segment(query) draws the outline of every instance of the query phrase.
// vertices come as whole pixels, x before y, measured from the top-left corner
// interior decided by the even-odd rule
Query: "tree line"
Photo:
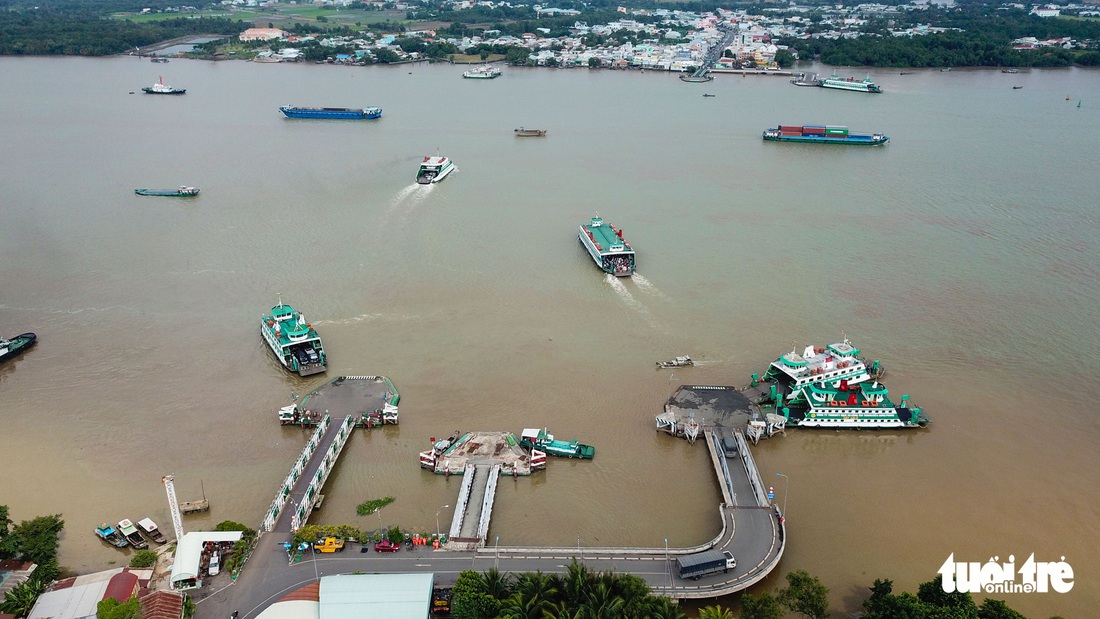
[[[248,27],[244,22],[220,18],[178,18],[138,23],[95,16],[44,11],[8,11],[0,22],[0,55],[65,55],[98,56],[117,54],[182,36],[202,34],[238,34]]]

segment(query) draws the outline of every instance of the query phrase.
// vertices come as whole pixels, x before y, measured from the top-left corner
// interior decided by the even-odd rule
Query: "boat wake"
[[[638,286],[642,290],[647,293],[652,294],[661,298],[667,298],[665,294],[655,287],[648,279],[636,272],[635,272],[631,278]]]
[[[622,279],[611,274],[605,274],[605,280],[611,287],[616,294],[625,302],[627,306],[641,314],[649,316],[649,311],[641,302],[637,300],[624,283]]]
[[[420,185],[415,183],[402,188],[397,193],[393,200],[389,202],[389,213],[399,209],[404,210],[412,210],[430,194],[433,185]]]
[[[312,324],[320,326],[346,325],[379,320],[394,320],[399,321],[418,320],[423,318],[419,315],[387,314],[374,313],[370,314],[363,314],[347,318],[343,318],[327,320],[312,321]]]

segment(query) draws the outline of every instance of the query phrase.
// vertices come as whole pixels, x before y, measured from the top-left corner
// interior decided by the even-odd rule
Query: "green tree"
[[[24,617],[28,616],[39,596],[46,591],[48,583],[37,580],[32,578],[8,591],[5,595],[3,602],[0,602],[0,613],[8,613],[18,617]]]
[[[11,534],[18,537],[19,553],[22,559],[42,565],[56,559],[58,548],[58,537],[65,526],[60,514],[46,516],[39,516],[29,521],[24,521],[14,527]]]
[[[511,580],[507,573],[502,573],[495,567],[490,569],[481,576],[483,582],[485,586],[485,592],[498,600],[502,600],[510,596],[511,592]]]
[[[828,615],[828,589],[815,577],[803,570],[797,570],[786,575],[788,587],[779,591],[778,599],[788,610],[804,615],[812,619],[825,619]]]
[[[794,65],[795,57],[793,53],[786,49],[778,49],[775,55],[775,61],[781,68],[788,68]]]
[[[951,619],[978,619],[978,609],[970,594],[958,591],[954,591],[950,593],[945,592],[942,585],[942,575],[937,575],[933,580],[919,585],[917,596],[921,601],[936,609],[951,609],[955,611],[950,614]]]
[[[623,612],[625,604],[622,598],[614,594],[613,590],[604,582],[599,582],[586,593],[586,604],[588,612],[593,618],[604,619],[618,619],[625,616]]]
[[[764,592],[757,596],[750,594],[744,594],[741,598],[741,610],[740,619],[781,619],[784,613],[778,600],[768,592]]]
[[[708,606],[701,609],[698,615],[699,619],[735,619],[732,610],[727,608],[723,608],[720,604],[713,606]]]
[[[1024,615],[1012,609],[1002,600],[998,600],[986,598],[978,609],[978,615],[979,619],[1027,619]]]
[[[97,605],[97,619],[137,619],[141,616],[140,609],[140,603],[136,597],[132,597],[125,603],[121,603],[110,597],[100,601]]]
[[[602,61],[597,57],[590,57],[588,61],[588,68],[600,68],[602,65]]]
[[[7,505],[0,505],[0,560],[9,559],[13,559],[17,556],[18,550],[18,538],[12,535],[11,530],[12,521],[9,516],[9,509]]]
[[[456,619],[492,619],[499,613],[499,603],[493,596],[488,594],[484,581],[479,573],[471,570],[464,570],[456,581],[451,593],[452,616]]]
[[[148,549],[145,549],[135,552],[130,561],[129,566],[136,568],[145,568],[154,566],[156,564],[158,556],[156,552]]]

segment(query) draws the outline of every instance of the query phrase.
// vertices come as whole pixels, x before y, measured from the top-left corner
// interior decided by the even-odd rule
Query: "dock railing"
[[[318,425],[310,439],[304,447],[294,465],[284,480],[282,485],[271,505],[260,528],[260,533],[268,532],[272,530],[296,482],[318,446],[324,433],[330,424],[330,417],[327,413]]]
[[[338,429],[332,444],[329,448],[316,473],[305,491],[304,495],[291,519],[291,530],[296,531],[307,521],[313,509],[315,498],[323,487],[331,471],[334,467],[355,424],[353,417],[347,415]]]

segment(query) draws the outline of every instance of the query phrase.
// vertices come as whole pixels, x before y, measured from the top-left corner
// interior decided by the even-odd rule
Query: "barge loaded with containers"
[[[880,133],[868,134],[853,134],[844,126],[822,125],[799,126],[785,125],[780,125],[776,128],[769,128],[763,132],[763,140],[768,141],[860,145],[881,145],[889,142],[889,137]]]

